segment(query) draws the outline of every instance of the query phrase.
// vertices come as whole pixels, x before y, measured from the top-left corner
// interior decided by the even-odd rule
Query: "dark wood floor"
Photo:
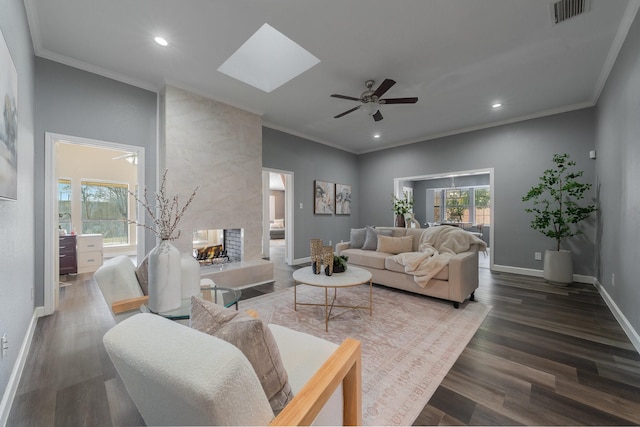
[[[480,287],[476,293],[477,300],[494,307],[416,421],[416,425],[640,425],[640,357],[594,287],[590,285],[575,283],[565,288],[548,285],[538,279],[508,274],[493,273],[480,268]]]
[[[494,308],[414,424],[481,425],[611,425],[640,424],[640,358],[592,285],[573,284],[566,288],[552,287],[535,278],[490,272],[480,268],[480,285],[475,298]],[[61,290],[60,310],[53,315],[39,319],[19,389],[10,414],[8,426],[86,426],[139,425],[143,422],[118,378],[102,344],[102,335],[115,323],[90,273],[78,277]],[[276,283],[243,292],[245,299],[292,285],[291,268],[276,261]],[[282,253],[276,252],[275,261]]]

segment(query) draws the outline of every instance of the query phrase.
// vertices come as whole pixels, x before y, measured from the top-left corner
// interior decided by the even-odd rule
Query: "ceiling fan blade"
[[[335,116],[333,117],[335,118],[339,118],[348,114],[360,108],[360,104],[359,106],[353,108]]]
[[[383,118],[383,117],[379,110],[372,116],[376,122],[382,120]]]
[[[372,96],[380,98],[383,94],[387,92],[392,86],[396,84],[397,83],[393,80],[389,79],[385,79],[375,91]]]
[[[382,104],[410,104],[415,103],[419,100],[418,99],[417,97],[409,97],[405,98],[395,98],[378,100]]]
[[[356,101],[360,101],[360,99],[354,97],[337,94],[331,94],[333,95],[329,95],[332,97],[344,99]]]

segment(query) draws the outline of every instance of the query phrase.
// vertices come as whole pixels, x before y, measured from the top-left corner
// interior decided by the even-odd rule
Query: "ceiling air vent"
[[[558,24],[573,17],[584,13],[589,10],[589,0],[561,0],[551,4],[551,11],[553,24]]]

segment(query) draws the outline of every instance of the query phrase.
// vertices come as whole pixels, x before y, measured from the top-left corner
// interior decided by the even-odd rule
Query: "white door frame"
[[[285,186],[285,261],[287,265],[292,265],[293,261],[294,245],[294,237],[293,233],[294,227],[294,172],[269,168],[263,168],[263,257],[269,258],[269,239],[270,241],[269,228],[269,173],[274,173],[283,174],[285,178],[284,186]]]
[[[447,178],[453,176],[459,176],[479,174],[484,174],[488,173],[490,177],[490,198],[491,220],[493,222],[495,217],[494,202],[494,168],[483,168],[483,169],[449,172],[444,173],[406,177],[394,178],[394,193],[396,197],[402,197],[402,181],[411,181],[426,180],[442,178]],[[494,247],[495,247],[494,230],[493,224],[491,222],[490,227],[490,241],[491,245],[490,270],[494,270],[494,258],[493,254],[495,254]]]
[[[145,156],[145,151],[144,147],[123,144],[45,132],[45,146],[44,223],[44,315],[53,314],[57,306],[59,266],[57,260],[58,233],[57,228],[58,207],[57,198],[57,162],[56,143],[61,142],[107,149],[111,149],[136,153],[138,157],[137,169],[138,191],[138,197],[140,197],[145,186],[144,174]],[[145,252],[145,244],[144,227],[136,227],[137,257],[143,259]],[[144,213],[137,209],[138,217],[136,221],[143,223],[145,217]]]

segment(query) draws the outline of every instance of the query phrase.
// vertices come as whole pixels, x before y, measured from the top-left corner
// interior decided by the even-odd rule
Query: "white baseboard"
[[[640,335],[634,328],[605,289],[598,280],[595,280],[594,285],[600,294],[618,322],[621,326],[638,353],[640,353]]]
[[[491,268],[492,271],[504,272],[535,277],[544,277],[544,272],[541,270],[499,265],[494,264]],[[578,283],[595,284],[595,278],[591,276],[573,274],[573,281]]]
[[[44,315],[44,307],[37,307],[34,311],[19,352],[8,382],[4,394],[0,403],[0,426],[6,426],[11,408],[20,382],[21,377],[28,355],[38,318]]]
[[[311,258],[310,257],[307,257],[303,258],[295,259],[292,261],[292,265],[298,265],[311,262]]]

